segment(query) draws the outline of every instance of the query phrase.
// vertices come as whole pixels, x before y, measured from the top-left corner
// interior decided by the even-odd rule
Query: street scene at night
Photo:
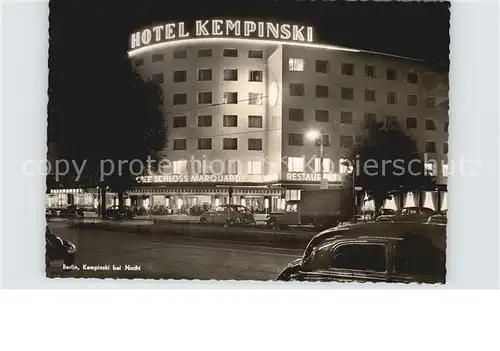
[[[51,1],[50,26],[46,214],[46,275],[50,278],[121,278],[325,282],[446,283],[446,255],[448,196],[447,177],[462,168],[448,161],[449,116],[448,93],[449,3],[297,3],[291,6],[272,2],[257,6],[258,1],[238,2],[232,5],[200,4],[199,8],[173,9],[159,1],[75,3],[70,7],[63,1]],[[115,13],[114,22],[103,19]]]

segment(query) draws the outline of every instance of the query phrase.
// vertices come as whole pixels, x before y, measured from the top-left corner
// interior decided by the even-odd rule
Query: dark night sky
[[[225,18],[256,19],[298,22],[314,26],[317,41],[338,45],[424,59],[428,61],[448,64],[449,44],[449,3],[376,3],[312,1],[235,0],[229,1],[179,0],[52,0],[50,16],[50,86],[53,96],[62,93],[65,99],[73,98],[77,89],[85,89],[89,82],[107,76],[113,79],[112,66],[126,53],[129,32],[155,22],[190,21],[198,19]]]

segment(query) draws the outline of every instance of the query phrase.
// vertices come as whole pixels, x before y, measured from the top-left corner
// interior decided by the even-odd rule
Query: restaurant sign
[[[286,180],[291,181],[313,181],[320,182],[321,180],[321,175],[318,173],[286,173]],[[330,173],[325,173],[323,176],[324,179],[328,181],[339,181],[338,176],[338,175]]]
[[[313,27],[283,23],[240,20],[230,20],[215,19],[211,20],[198,20],[191,24],[183,22],[179,22],[155,25],[144,28],[130,35],[130,50],[134,50],[140,48],[160,43],[191,38],[226,37],[241,38],[288,41],[310,43],[314,42],[313,31]]]

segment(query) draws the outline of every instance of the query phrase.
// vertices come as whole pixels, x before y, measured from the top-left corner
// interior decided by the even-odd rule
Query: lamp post
[[[319,148],[320,146],[320,187],[321,189],[323,180],[324,172],[324,164],[323,166],[324,160],[324,131],[323,129],[319,131],[313,130],[309,131],[307,134],[308,139],[315,141],[319,139],[320,143]]]

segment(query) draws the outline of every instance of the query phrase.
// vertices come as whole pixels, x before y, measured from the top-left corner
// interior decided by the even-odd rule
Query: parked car
[[[73,243],[67,240],[64,240],[54,234],[48,224],[46,226],[45,234],[46,248],[45,261],[47,269],[49,267],[51,262],[58,261],[63,261],[64,265],[69,266],[75,264],[76,247]]]
[[[390,282],[407,283],[411,282],[430,283],[445,283],[446,277],[445,263],[446,259],[446,226],[439,224],[430,224],[411,222],[371,222],[346,225],[324,231],[315,236],[308,244],[302,257],[291,262],[279,275],[277,279],[283,281],[326,281],[349,282]]]
[[[74,205],[70,205],[65,208],[61,209],[59,212],[59,217],[84,217],[84,211],[76,206]]]
[[[249,209],[244,206],[240,205],[231,205],[223,205],[217,206],[214,210],[206,212],[200,216],[199,221],[202,224],[239,224],[250,225],[254,226],[256,222],[253,215]]]
[[[106,218],[117,219],[132,219],[135,217],[135,213],[130,207],[126,206],[123,207],[123,211],[122,209],[121,211],[119,206],[114,206],[107,208],[105,214]]]
[[[387,215],[382,215],[377,217],[377,221],[408,221],[419,221],[423,222],[427,221],[429,217],[436,214],[435,211],[429,208],[421,207],[408,207],[403,209],[398,213]]]

